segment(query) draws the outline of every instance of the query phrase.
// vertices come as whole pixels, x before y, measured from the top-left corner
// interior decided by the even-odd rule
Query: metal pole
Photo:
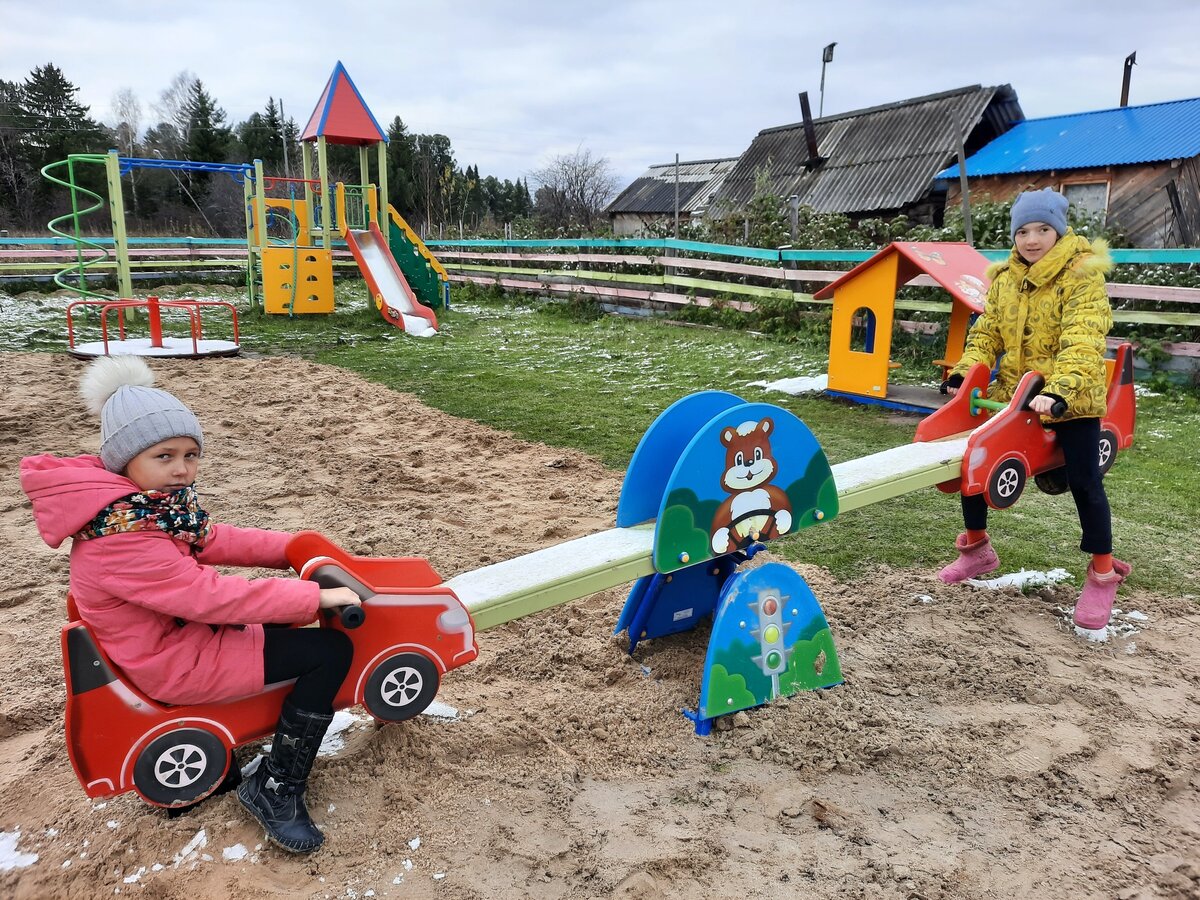
[[[674,239],[678,240],[679,236],[679,221],[680,215],[679,192],[680,177],[679,162],[679,155],[677,152],[675,156],[674,185]]]
[[[1120,104],[1121,107],[1127,107],[1129,92],[1132,70],[1132,66],[1136,64],[1136,51],[1126,57],[1124,64],[1123,77]]]
[[[834,48],[836,47],[836,42],[832,42],[824,47],[822,53],[822,66],[820,86],[819,117],[823,117],[823,103],[825,80],[825,68],[828,63],[832,61]]]
[[[955,120],[954,128],[957,145],[958,164],[960,172],[959,177],[965,241],[973,247],[974,243],[969,198],[969,188],[967,174],[963,129]]]
[[[280,127],[280,134],[285,172],[285,177],[291,178],[288,148],[286,118],[284,111],[284,105],[281,97],[279,105]]]

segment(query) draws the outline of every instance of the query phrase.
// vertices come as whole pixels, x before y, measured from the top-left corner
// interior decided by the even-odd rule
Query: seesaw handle
[[[331,564],[320,565],[308,578],[323,588],[345,587],[351,589],[364,601],[375,595],[373,592],[338,566]],[[357,628],[365,621],[366,613],[362,606],[346,606],[326,611],[328,615],[338,615],[344,628],[349,629]]]
[[[995,411],[1000,411],[1006,409],[1009,404],[999,401],[995,401],[980,397],[972,396],[971,401],[972,410],[983,408]],[[1051,408],[1050,415],[1055,418],[1061,417],[1067,410],[1067,403],[1062,400],[1056,400]]]

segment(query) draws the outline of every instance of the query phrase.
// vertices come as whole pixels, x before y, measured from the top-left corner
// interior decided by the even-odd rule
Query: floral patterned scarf
[[[202,548],[210,539],[212,527],[207,513],[200,507],[197,493],[192,485],[172,492],[152,491],[137,492],[116,501],[100,511],[90,523],[74,535],[76,539],[87,540],[119,533],[160,530],[179,540]]]

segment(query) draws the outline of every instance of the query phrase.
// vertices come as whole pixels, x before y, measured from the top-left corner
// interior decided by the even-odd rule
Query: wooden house
[[[1105,225],[1123,230],[1134,247],[1151,248],[1194,246],[1200,243],[1200,97],[1175,101],[1026,120],[967,157],[966,166],[971,199],[1010,200],[1021,191],[1049,187],[1062,191],[1076,209],[1096,215]],[[947,186],[946,208],[961,203],[957,164],[938,174],[938,181]]]
[[[845,213],[853,218],[890,217],[903,213],[918,222],[941,225],[947,184],[934,176],[957,158],[960,137],[968,154],[978,150],[1025,118],[1011,85],[991,86],[976,85],[772,128],[760,132],[726,176],[708,206],[713,215],[734,214],[746,207],[754,196],[759,173],[765,173],[773,193],[785,201],[794,196],[798,204],[820,213]]]
[[[702,218],[714,194],[737,161],[736,157],[655,165],[624,189],[605,209],[611,221],[614,237],[637,235],[652,221],[673,224],[677,200],[681,225],[695,218]]]

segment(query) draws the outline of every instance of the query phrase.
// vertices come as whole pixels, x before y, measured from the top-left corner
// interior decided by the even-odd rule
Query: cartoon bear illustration
[[[710,528],[712,552],[717,555],[743,549],[755,541],[775,538],[789,531],[792,523],[791,505],[785,491],[770,483],[779,468],[772,454],[769,436],[774,428],[773,420],[768,417],[756,422],[750,421],[724,429],[720,438],[726,449],[726,464],[721,480],[722,488],[730,494],[717,510]]]

